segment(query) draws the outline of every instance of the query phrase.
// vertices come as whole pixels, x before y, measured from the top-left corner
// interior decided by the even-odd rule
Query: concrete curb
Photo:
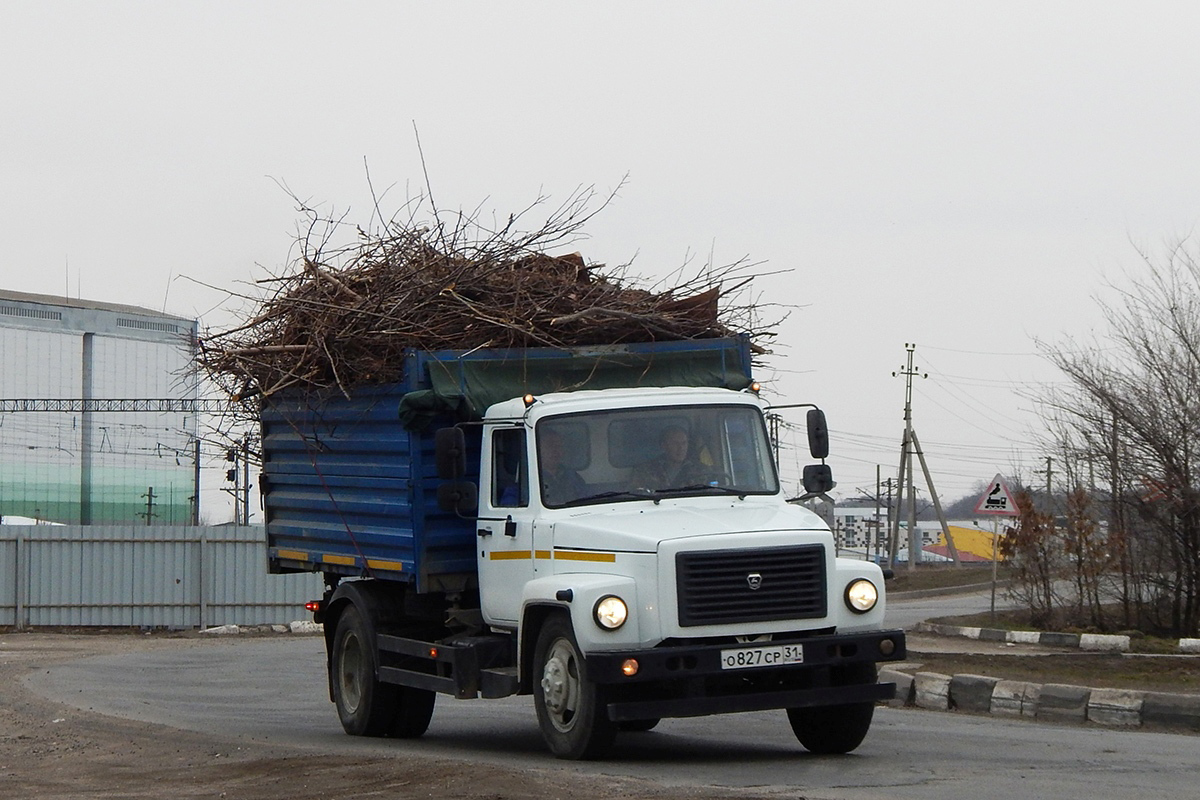
[[[1092,724],[1112,728],[1138,728],[1200,732],[1200,696],[1086,687],[1060,684],[1037,684],[969,674],[951,676],[932,672],[905,673],[885,668],[880,671],[879,682],[897,684],[896,698],[887,703],[893,707],[911,707],[941,711],[960,711],[1071,724]]]
[[[323,632],[323,626],[310,620],[297,620],[285,625],[279,624],[250,626],[228,625],[217,626],[201,629],[199,633],[212,636],[235,635],[244,633],[315,634]]]
[[[1013,631],[965,626],[959,626],[930,622],[920,622],[914,627],[917,632],[946,636],[963,637],[978,640],[1042,645],[1051,647],[1070,648],[1096,652],[1130,652],[1131,640],[1128,635],[1082,634],[1030,631]],[[1176,652],[1187,654],[1200,654],[1200,639],[1179,639]]]

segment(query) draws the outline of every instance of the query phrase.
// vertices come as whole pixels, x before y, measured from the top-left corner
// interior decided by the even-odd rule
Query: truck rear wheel
[[[586,667],[569,621],[563,616],[554,616],[547,620],[537,639],[534,662],[535,672],[534,701],[540,728],[549,749],[559,758],[574,759],[596,758],[604,754],[613,742],[618,727],[608,718],[601,688],[589,679]]]
[[[388,735],[397,738],[417,738],[425,733],[431,721],[436,699],[436,692],[405,686],[395,686],[396,698],[393,707],[392,723]]]
[[[428,729],[437,695],[431,691],[383,683],[377,679],[377,656],[373,632],[357,607],[349,606],[338,619],[331,665],[334,699],[343,728],[350,735],[410,738],[422,735]]]
[[[874,702],[821,707],[787,709],[788,720],[797,739],[804,748],[815,754],[844,754],[852,751],[860,745],[869,730],[873,718]],[[877,670],[875,664],[867,663],[835,668],[831,683],[836,686],[874,684],[877,680]]]

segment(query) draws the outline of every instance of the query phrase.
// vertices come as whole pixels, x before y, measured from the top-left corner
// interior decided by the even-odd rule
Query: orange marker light
[[[626,659],[622,664],[622,671],[625,676],[630,677],[636,675],[639,670],[639,665],[637,659]]]

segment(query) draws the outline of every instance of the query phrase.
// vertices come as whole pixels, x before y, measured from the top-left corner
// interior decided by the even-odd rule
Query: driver
[[[664,428],[659,437],[660,456],[640,466],[637,479],[647,488],[655,489],[676,488],[706,483],[710,478],[711,469],[691,456],[689,435],[684,427],[674,425]]]
[[[539,462],[540,479],[544,501],[548,505],[560,505],[587,494],[587,484],[577,472],[566,465],[566,442],[561,431],[554,429],[548,429],[540,435]]]

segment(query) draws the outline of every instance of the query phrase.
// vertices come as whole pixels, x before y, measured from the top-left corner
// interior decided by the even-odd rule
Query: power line
[[[934,369],[935,381],[943,387],[965,406],[970,407],[975,413],[979,413],[993,423],[998,415],[1020,425],[1019,421],[988,405],[978,398],[974,393],[966,392],[951,382],[937,380],[936,376],[943,374]],[[1007,387],[1012,391],[1010,382]],[[980,412],[981,407],[985,412]]]
[[[957,413],[927,394],[918,390],[918,394],[922,397],[940,408],[947,413],[973,428],[983,433],[994,434],[994,430],[990,431],[983,427]],[[1010,427],[1006,425],[1002,426],[1011,432],[1016,432]],[[989,421],[995,422],[995,419]],[[1015,422],[1016,420],[1009,420]]]
[[[1036,351],[1016,352],[1001,352],[987,351],[967,350],[930,346],[926,345],[923,349],[945,352],[949,352],[974,355],[999,356],[1034,357],[1043,358],[1042,354]]]
[[[221,400],[168,398],[118,398],[114,399],[76,398],[14,398],[0,400],[0,413],[31,412],[62,412],[66,413],[109,412],[195,413],[221,413],[237,408],[232,401]]]
[[[895,445],[895,436],[886,436],[854,433],[843,431],[831,430],[831,440],[840,443],[847,443],[863,447],[883,446],[889,449]],[[968,444],[957,442],[944,442],[935,440],[927,442],[927,446],[934,446],[947,449],[984,452],[1001,450],[1014,443],[1010,440],[1004,445],[990,445]],[[1036,449],[1036,444],[1025,442],[1016,442],[1016,444]]]

